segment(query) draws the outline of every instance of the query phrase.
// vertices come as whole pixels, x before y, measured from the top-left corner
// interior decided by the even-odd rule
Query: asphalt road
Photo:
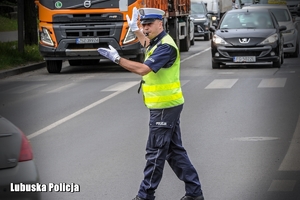
[[[209,42],[200,40],[187,52],[181,54],[181,76],[185,98],[185,104],[181,119],[183,142],[194,165],[198,171],[206,200],[300,200],[300,195],[300,80],[300,58],[286,58],[282,68],[248,67],[223,68],[216,70],[211,69]],[[63,200],[120,199],[125,200],[132,199],[136,194],[143,175],[145,147],[148,130],[148,111],[143,104],[141,94],[137,94],[139,76],[128,72],[108,62],[101,62],[99,66],[79,67],[69,67],[66,62],[61,74],[48,74],[45,68],[0,80],[0,114],[14,123],[23,130],[30,140],[33,147],[35,160],[39,170],[41,182],[48,185],[51,183],[78,184],[81,190],[77,192],[43,192],[43,200]],[[179,200],[184,194],[184,185],[176,177],[168,165],[166,165],[163,178],[156,194],[157,200]]]

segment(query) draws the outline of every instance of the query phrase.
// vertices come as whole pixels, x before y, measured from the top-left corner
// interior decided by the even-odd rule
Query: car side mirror
[[[288,28],[285,26],[280,26],[279,29],[280,32],[286,30]]]
[[[215,26],[210,26],[209,29],[211,32],[215,32],[216,30]]]

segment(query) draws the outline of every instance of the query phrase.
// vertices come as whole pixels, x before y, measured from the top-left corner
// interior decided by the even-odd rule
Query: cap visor
[[[148,18],[150,19],[143,19],[141,20],[141,24],[148,24],[152,23],[157,19],[150,18],[152,19]]]

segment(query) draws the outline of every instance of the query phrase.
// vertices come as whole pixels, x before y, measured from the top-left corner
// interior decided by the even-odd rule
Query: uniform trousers
[[[150,109],[149,135],[146,147],[146,165],[144,169],[144,178],[140,185],[138,196],[144,199],[150,200],[154,200],[155,198],[154,194],[162,178],[165,161],[166,160],[179,179],[185,183],[186,196],[200,196],[202,193],[200,181],[197,172],[192,164],[182,143],[180,127],[180,115],[183,108],[183,105],[173,107],[164,109]]]

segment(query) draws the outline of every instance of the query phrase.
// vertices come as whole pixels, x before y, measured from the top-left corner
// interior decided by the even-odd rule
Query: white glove
[[[117,63],[116,59],[121,57],[119,55],[117,51],[117,50],[110,45],[109,44],[109,49],[107,48],[98,48],[97,50],[99,53],[100,54],[105,57],[114,62],[117,64],[120,64],[118,63]]]
[[[139,30],[139,28],[137,24],[138,16],[139,18],[139,13],[136,7],[134,7],[132,13],[132,17],[131,21],[128,15],[126,15],[126,16],[128,24],[131,30],[134,32],[138,30]]]

